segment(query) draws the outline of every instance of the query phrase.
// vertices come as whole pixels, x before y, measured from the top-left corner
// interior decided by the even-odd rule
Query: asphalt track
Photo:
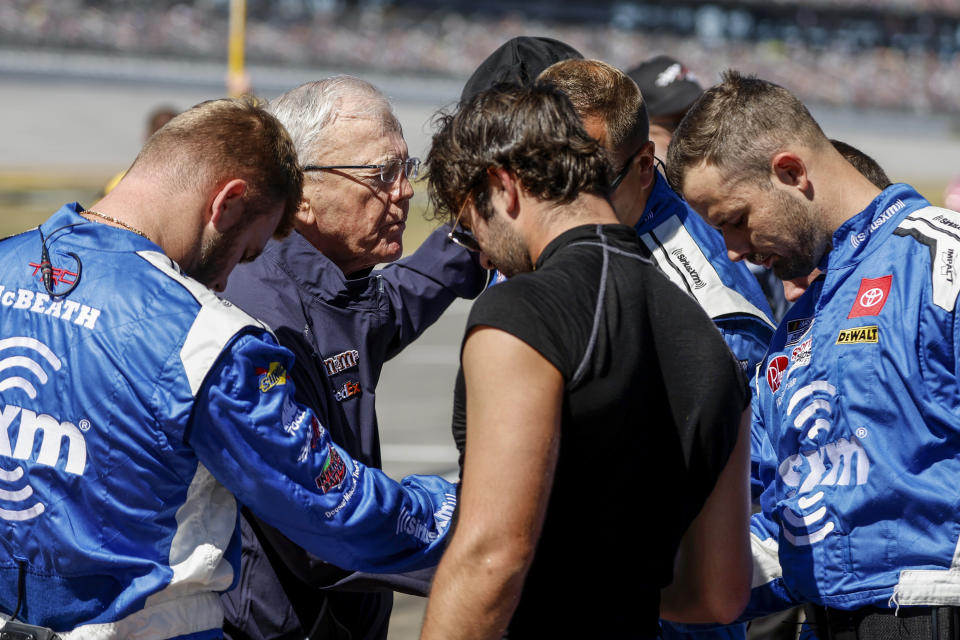
[[[73,182],[75,178],[101,180],[131,163],[142,140],[144,117],[156,105],[168,103],[180,108],[223,95],[222,67],[215,65],[186,65],[155,61],[0,50],[0,176],[21,176],[25,181],[39,176]],[[457,302],[423,337],[385,367],[376,393],[385,470],[395,478],[410,473],[456,474],[456,452],[449,433],[451,391],[458,358],[458,345],[470,304]],[[844,112],[813,109],[828,135],[855,145],[876,158],[893,179],[934,185],[923,194],[935,201],[946,182],[960,171],[960,144],[947,119],[906,115]],[[393,99],[412,154],[424,156],[429,143],[429,121],[435,110],[456,101],[463,79],[364,75]],[[284,69],[255,67],[250,71],[256,92],[267,98],[302,82],[343,71],[327,69]],[[399,595],[392,623],[391,640],[416,639],[425,605],[422,599]],[[62,201],[70,199],[69,191],[64,192]]]

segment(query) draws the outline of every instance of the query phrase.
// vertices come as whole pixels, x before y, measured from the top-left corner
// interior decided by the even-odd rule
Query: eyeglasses
[[[401,170],[409,180],[414,180],[418,177],[421,162],[419,158],[413,157],[404,160],[394,159],[382,164],[350,165],[308,165],[302,168],[304,172],[325,170],[346,169],[378,169],[380,179],[384,184],[391,185],[399,178]]]
[[[470,200],[469,196],[461,206],[452,226],[451,230],[447,235],[449,240],[467,250],[473,252],[479,252],[482,250],[474,235],[470,232],[461,228],[458,229],[460,219]]]
[[[629,172],[633,159],[640,153],[643,148],[642,144],[634,153],[629,156],[621,170],[609,185],[608,193],[613,194]]]

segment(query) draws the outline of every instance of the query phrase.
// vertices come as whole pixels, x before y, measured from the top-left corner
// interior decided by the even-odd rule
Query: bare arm
[[[467,416],[468,434],[459,517],[456,532],[438,568],[431,592],[421,639],[500,638],[515,609],[541,532],[558,454],[563,385],[561,373],[533,348],[510,334],[490,327],[478,327],[470,334],[465,344],[462,358],[467,390]]]
[[[752,564],[749,537],[750,511],[750,496],[748,479],[750,440],[750,411],[746,410],[742,416],[736,445],[704,506],[685,534],[676,558],[673,583],[661,592],[661,618],[687,623],[730,622],[740,614],[749,599],[752,573]]]

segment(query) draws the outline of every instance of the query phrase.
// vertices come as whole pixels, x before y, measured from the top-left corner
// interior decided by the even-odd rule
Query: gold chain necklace
[[[137,234],[144,238],[149,240],[148,236],[141,231],[117,219],[92,210],[83,210],[82,215],[89,214],[103,219],[113,223],[119,226]]]

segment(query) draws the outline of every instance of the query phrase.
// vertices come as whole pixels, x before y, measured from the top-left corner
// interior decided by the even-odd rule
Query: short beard
[[[225,232],[206,239],[202,241],[199,260],[193,268],[187,271],[187,275],[209,287],[227,268],[233,244],[241,233],[243,224],[236,224]]]
[[[791,232],[794,242],[792,246],[783,248],[790,250],[778,255],[771,268],[779,280],[790,280],[809,275],[818,265],[820,260],[830,246],[831,234],[824,232],[817,223],[819,212],[812,207],[808,209],[785,194],[776,191],[776,197],[784,228]]]
[[[487,238],[485,243],[484,252],[500,273],[509,278],[520,273],[533,271],[533,265],[527,248],[518,234],[511,231],[500,217],[495,213],[487,219]]]

